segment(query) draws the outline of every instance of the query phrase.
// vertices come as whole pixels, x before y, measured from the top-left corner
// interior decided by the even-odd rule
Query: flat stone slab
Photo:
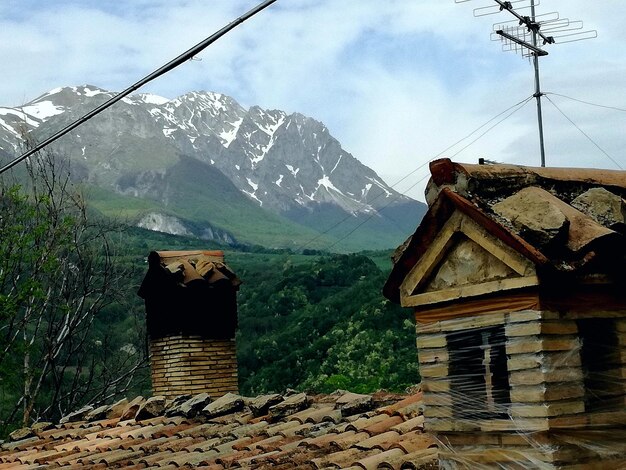
[[[275,405],[283,401],[283,397],[279,394],[269,394],[254,398],[247,402],[247,404],[254,416],[257,417],[262,416],[268,413],[270,407]]]
[[[366,412],[372,410],[374,406],[373,396],[369,395],[359,394],[348,392],[343,395],[336,401],[335,408],[341,410],[342,417]]]
[[[167,416],[184,416],[188,418],[193,418],[199,414],[205,407],[211,403],[211,396],[205,392],[196,395],[178,404],[167,411]]]
[[[603,188],[593,188],[580,195],[572,201],[571,205],[592,218],[597,222],[605,226],[611,227],[626,224],[626,201],[619,196]]]
[[[107,419],[119,418],[127,407],[130,401],[126,398],[123,398],[116,402],[117,403],[112,404],[110,409],[106,416]]]
[[[269,408],[269,413],[270,421],[276,421],[302,410],[308,407],[309,399],[305,393],[298,393],[290,396],[281,402]]]
[[[139,421],[156,417],[160,416],[164,413],[166,404],[166,396],[154,396],[145,401],[139,408],[135,417],[135,421]]]
[[[228,414],[242,410],[244,406],[244,399],[239,395],[231,393],[228,393],[209,404],[202,410],[202,414],[208,419]]]
[[[30,428],[25,427],[27,428],[21,428],[14,431],[10,433],[8,437],[10,441],[18,441],[29,438],[35,436],[35,432]]]
[[[59,422],[62,424],[70,422],[84,421],[86,416],[89,412],[93,410],[93,406],[89,405],[84,407],[63,417]]]

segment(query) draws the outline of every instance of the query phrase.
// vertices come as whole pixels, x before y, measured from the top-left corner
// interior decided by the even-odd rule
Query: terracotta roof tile
[[[374,470],[378,469],[380,464],[382,463],[391,461],[397,458],[400,458],[406,454],[400,449],[392,449],[384,452],[367,457],[357,462],[354,466],[355,467],[368,470]]]
[[[297,429],[304,429],[300,423],[296,421],[288,421],[286,422],[281,422],[273,424],[266,428],[265,432],[266,432],[268,436],[273,436],[278,434],[287,435],[283,433],[294,435]]]
[[[351,430],[360,431],[379,423],[388,419],[388,416],[384,413],[376,414],[372,416],[357,419],[357,420],[349,424],[344,428],[347,430]]]
[[[255,418],[246,410],[207,421],[201,416],[194,418],[161,416],[140,422],[119,419],[69,423],[39,433],[35,436],[21,441],[3,444],[0,450],[0,468],[127,468],[205,468],[211,470],[221,470],[225,468],[282,469],[355,468],[376,468],[396,460],[407,452],[416,459],[435,454],[423,452],[435,442],[420,431],[424,421],[417,418],[406,419],[401,410],[421,402],[421,397],[404,400],[400,397],[382,394],[380,400],[371,402],[387,404],[389,400],[395,400],[396,404],[359,414],[356,399],[367,401],[356,395],[352,401],[351,415],[343,416],[341,406],[334,403],[342,394],[307,398],[307,408],[270,423],[267,416]]]
[[[356,461],[363,459],[381,452],[378,450],[372,450],[362,451],[355,448],[351,448],[343,451],[333,453],[323,457],[316,458],[311,461],[318,468],[322,468],[330,466],[334,466],[342,468],[353,466]]]
[[[151,454],[139,456],[131,460],[131,463],[136,464],[142,463],[148,465],[148,466],[152,465],[156,465],[161,462],[165,462],[173,456],[174,452],[167,450]]]
[[[168,465],[174,465],[178,467],[185,466],[196,466],[207,462],[211,457],[211,455],[208,455],[202,452],[194,452],[180,451],[172,454],[162,461],[162,465],[164,463]]]
[[[271,437],[259,436],[261,440],[257,440],[249,444],[247,447],[250,450],[254,448],[258,448],[267,452],[269,448],[270,449],[278,449],[282,443],[288,443],[288,439],[280,435],[276,435]],[[300,441],[297,437],[295,440]]]
[[[355,443],[355,447],[362,449],[369,449],[376,448],[382,450],[387,450],[399,441],[401,435],[396,431],[390,430],[373,436],[367,439]]]
[[[392,430],[396,430],[402,434],[419,429],[423,431],[424,425],[424,415],[420,415],[415,417],[401,423],[397,425],[391,427]]]
[[[392,427],[400,424],[405,421],[402,416],[396,415],[398,416],[392,416],[388,418],[373,424],[364,428],[364,431],[368,433],[371,436],[383,432]]]
[[[364,432],[346,431],[346,432],[339,434],[335,439],[331,440],[330,445],[334,448],[344,450],[348,449],[354,446],[370,436]]]
[[[422,391],[417,393],[409,396],[391,405],[381,408],[380,411],[386,414],[391,415],[398,414],[402,414],[401,411],[413,406],[421,404],[423,397]]]
[[[310,408],[291,415],[289,419],[297,421],[301,424],[306,423],[310,423],[317,424],[321,422],[328,421],[336,423],[341,421],[341,410],[334,410],[334,406],[324,406],[322,407],[312,407]]]
[[[137,451],[120,449],[120,450],[105,451],[99,454],[91,454],[94,456],[85,457],[82,459],[82,463],[87,463],[91,462],[108,464],[108,466],[124,461],[129,461],[142,455],[142,451]]]
[[[205,452],[210,450],[214,447],[222,443],[224,439],[219,437],[213,437],[215,438],[206,439],[200,438],[202,439],[193,444],[186,447],[185,450],[192,451],[196,451]]]
[[[438,457],[438,449],[434,448],[429,448],[427,449],[421,450],[406,454],[403,458],[404,461],[400,467],[404,470],[419,470],[423,466],[437,461]]]
[[[406,453],[410,453],[423,450],[429,448],[436,447],[437,443],[432,436],[423,433],[419,431],[415,431],[404,435],[402,437],[393,447],[401,447]]]
[[[260,465],[264,463],[268,463],[271,458],[275,455],[279,453],[278,451],[271,451],[245,458],[237,460],[237,464],[244,467],[251,465]]]

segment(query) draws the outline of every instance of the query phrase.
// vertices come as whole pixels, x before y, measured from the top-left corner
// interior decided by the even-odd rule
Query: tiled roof
[[[37,469],[59,468],[200,468],[214,470],[231,468],[270,469],[327,469],[334,468],[365,469],[437,469],[437,450],[434,440],[423,432],[423,424],[421,392],[407,396],[378,393],[372,396],[338,392],[331,395],[310,397],[303,394],[284,396],[274,395],[249,399],[230,394],[206,405],[211,400],[204,394],[171,401],[165,407],[163,398],[155,397],[148,400],[136,400],[94,410],[87,408],[66,418],[65,423],[54,426],[43,423],[13,435],[20,439],[3,444],[0,453],[0,468]]]
[[[623,269],[626,257],[626,171],[560,168],[538,168],[509,165],[476,165],[455,163],[447,159],[439,159],[430,164],[431,177],[425,194],[429,209],[415,232],[394,254],[394,268],[384,290],[386,296],[395,301],[399,300],[398,286],[430,245],[452,214],[457,210],[475,221],[488,232],[526,257],[545,273],[555,274],[566,273],[609,273]]]

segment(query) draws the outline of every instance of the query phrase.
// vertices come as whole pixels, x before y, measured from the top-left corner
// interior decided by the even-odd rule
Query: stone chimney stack
[[[240,283],[239,279],[224,263],[223,251],[152,251],[148,258],[149,268],[138,293],[145,300],[150,351],[153,394],[171,397],[186,394],[208,393],[213,399],[230,392],[238,393],[238,383],[235,336],[237,324],[236,292]]]

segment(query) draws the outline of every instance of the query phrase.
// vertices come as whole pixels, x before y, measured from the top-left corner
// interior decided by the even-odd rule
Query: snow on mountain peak
[[[162,105],[169,102],[170,100],[166,98],[162,97],[158,95],[147,93],[142,93],[138,95],[137,95],[144,103],[158,105]]]
[[[40,120],[44,120],[50,117],[55,115],[62,114],[66,109],[62,106],[58,106],[54,105],[52,101],[47,100],[45,101],[40,101],[36,103],[22,107],[21,109],[27,114],[36,118]]]
[[[12,121],[15,121],[15,125],[24,124],[34,127],[38,127],[40,123],[36,120],[32,119],[32,116],[23,109],[27,107],[24,107],[15,109],[11,108],[0,108],[0,116],[10,116]],[[13,124],[12,128],[16,127]],[[14,129],[14,133],[16,132]]]
[[[290,171],[294,178],[296,178],[300,168],[293,169],[295,168],[292,165],[286,164],[285,164],[286,168]]]
[[[349,154],[345,152],[322,123],[299,113],[292,113],[253,106],[247,109],[229,96],[213,92],[198,91],[187,93],[171,100],[151,93],[132,94],[122,100],[132,107],[122,107],[123,120],[131,128],[155,139],[167,139],[167,146],[175,146],[182,154],[197,155],[203,161],[209,162],[226,175],[240,191],[265,208],[284,211],[297,204],[304,207],[319,203],[336,204],[353,214],[371,211],[375,200],[397,196],[372,170],[363,167]],[[21,126],[31,130],[39,126],[46,133],[46,122],[50,117],[52,125],[56,124],[54,116],[67,112],[77,114],[116,94],[90,85],[53,89],[22,108],[0,108],[0,133],[9,136],[3,140],[19,140]],[[74,150],[74,155],[86,159],[85,146],[81,141]]]
[[[228,123],[231,128],[227,130],[225,129],[219,134],[223,147],[228,148],[235,139],[237,135],[239,129],[244,119],[242,118],[232,123]]]
[[[96,87],[84,86],[82,90],[85,96],[90,97],[92,97],[100,94],[104,94],[108,93],[104,90],[100,89]]]

